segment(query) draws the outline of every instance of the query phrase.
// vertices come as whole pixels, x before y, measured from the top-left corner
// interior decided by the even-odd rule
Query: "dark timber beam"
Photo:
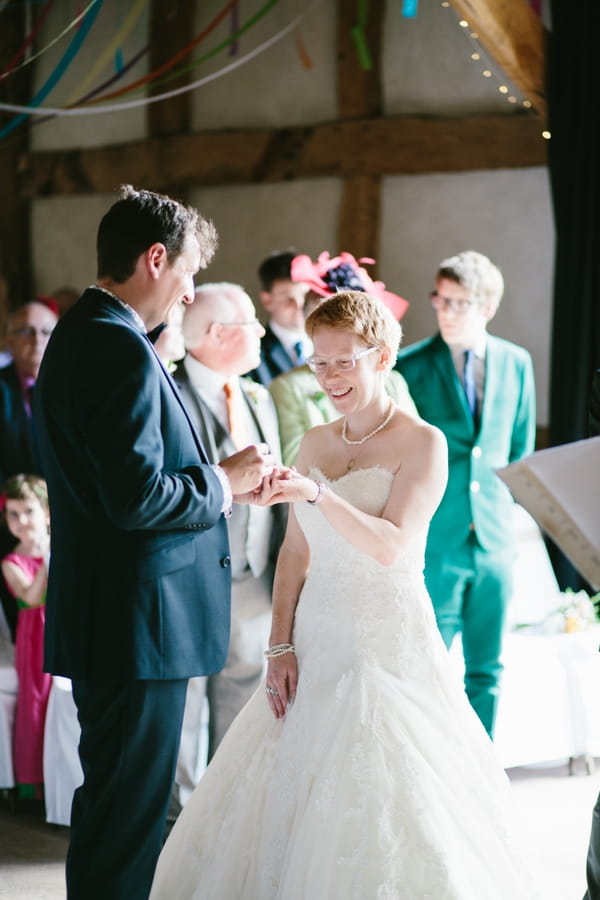
[[[357,21],[361,5],[354,0],[338,0],[337,35],[337,101],[339,118],[344,121],[382,116],[383,109],[381,74],[381,55],[382,33],[385,10],[385,0],[373,0],[364,6],[366,22]],[[378,257],[381,192],[381,173],[374,173],[366,166],[363,172],[345,174],[341,203],[338,215],[338,251],[350,251],[356,256]],[[362,64],[356,41],[362,41],[366,51]],[[370,273],[376,278],[376,270]]]
[[[29,133],[27,124],[21,124],[0,141],[0,197],[2,206],[0,216],[0,335],[3,335],[3,320],[7,309],[31,298],[32,287],[32,270],[29,228],[29,204],[20,190],[16,174],[21,154],[27,151],[29,144]],[[12,3],[2,12],[2,26],[0,30],[0,59],[7,63],[21,46],[26,32],[25,5]],[[0,101],[23,106],[29,102],[31,66],[26,66],[0,81]],[[0,127],[4,126],[14,118],[14,113],[0,112]]]
[[[312,126],[275,130],[254,130],[209,132],[141,140],[121,145],[76,150],[24,153],[20,165],[20,189],[22,197],[112,192],[117,182],[129,182],[164,191],[221,184],[275,182],[304,178],[403,175],[546,166],[546,143],[541,136],[539,116],[524,114],[446,118],[390,117],[356,119]]]
[[[188,43],[193,30],[195,0],[152,0],[150,22],[150,71],[154,71],[171,59]],[[191,95],[189,91],[168,99],[150,104],[146,107],[148,131],[150,138],[189,132],[191,122]],[[165,84],[155,85],[153,81],[148,88],[150,96],[183,87],[189,82],[190,73],[186,72]],[[187,56],[184,63],[190,60]]]

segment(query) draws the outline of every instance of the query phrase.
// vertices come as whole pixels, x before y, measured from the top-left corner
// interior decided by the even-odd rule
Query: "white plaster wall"
[[[430,335],[436,328],[436,320],[428,299],[437,265],[444,259],[462,250],[475,249],[489,256],[502,270],[505,281],[505,294],[499,310],[489,328],[491,332],[527,347],[533,357],[538,395],[538,424],[548,424],[548,391],[554,245],[554,233],[547,172],[545,168],[501,170],[458,174],[385,178],[383,192],[382,228],[379,275],[389,286],[412,302],[403,320],[406,344]]]
[[[273,251],[292,247],[315,256],[323,249],[329,249],[334,254],[342,184],[339,179],[331,178],[262,185],[241,185],[197,190],[191,193],[190,200],[203,214],[212,219],[220,235],[219,247],[213,261],[205,272],[200,272],[196,281],[230,280],[242,284],[260,307],[258,300],[259,285],[257,270],[259,263]]]
[[[238,39],[234,54],[228,49],[194,69],[192,75],[193,80],[223,72],[227,67],[240,62],[249,54],[260,50],[252,59],[227,74],[223,74],[193,92],[192,99],[192,128],[196,130],[217,129],[227,127],[277,127],[306,124],[329,120],[336,117],[335,45],[337,0],[280,0],[245,34]],[[222,0],[206,0],[198,3],[194,32],[198,33],[210,23],[222,5]],[[195,55],[196,60],[209,49],[232,34],[231,19],[227,17]],[[264,0],[246,0],[240,7],[239,26],[251,19],[264,4]],[[311,64],[309,69],[304,66],[297,41],[302,42]],[[279,38],[296,19],[299,27]],[[278,39],[263,51],[259,48],[273,39]]]
[[[96,280],[96,234],[100,220],[111,204],[117,199],[117,195],[100,194],[83,197],[77,196],[38,198],[32,206],[32,248],[35,289],[37,293],[49,294],[61,286],[71,286],[80,292]]]

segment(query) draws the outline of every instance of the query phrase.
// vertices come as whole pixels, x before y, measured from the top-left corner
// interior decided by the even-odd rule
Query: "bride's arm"
[[[409,433],[404,432],[398,441],[399,431],[389,437],[398,443],[397,452],[398,468],[395,474],[389,498],[381,517],[374,516],[359,510],[325,487],[318,492],[317,482],[298,473],[292,476],[284,492],[285,500],[317,500],[320,511],[340,535],[356,548],[384,565],[391,565],[397,557],[428,524],[443,495],[447,479],[447,446],[445,438],[438,429],[419,421]],[[308,460],[313,457],[311,440],[305,440],[298,462],[298,469],[305,472],[308,468]],[[389,457],[389,443],[385,450]]]
[[[307,542],[295,516],[293,508],[290,507],[285,537],[279,553],[274,577],[272,622],[269,647],[279,646],[292,643],[294,617],[299,596],[305,580],[309,564],[310,554]],[[267,694],[270,705],[276,716],[280,717],[284,714],[289,701],[295,695],[297,683],[297,669],[296,658],[293,652],[287,652],[269,659],[267,674]]]

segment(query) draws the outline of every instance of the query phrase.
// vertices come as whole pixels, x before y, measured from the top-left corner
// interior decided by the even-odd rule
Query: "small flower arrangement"
[[[530,623],[523,623],[516,625],[516,629],[532,628],[543,634],[569,633],[585,631],[593,624],[600,622],[600,592],[590,597],[584,589],[576,592],[568,588],[563,592],[559,593],[560,602],[557,608],[549,613],[541,621]]]
[[[264,397],[265,390],[263,386],[248,377],[244,377],[243,380],[246,394],[253,403],[257,407],[263,394]]]

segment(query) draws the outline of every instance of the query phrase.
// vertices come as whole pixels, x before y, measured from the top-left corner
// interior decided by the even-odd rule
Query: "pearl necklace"
[[[344,443],[349,446],[358,446],[362,447],[368,440],[385,428],[390,421],[395,411],[394,401],[390,401],[389,409],[383,421],[363,438],[358,440],[352,440],[347,438],[347,421],[345,417],[342,427],[341,436]],[[347,471],[349,471],[354,467],[359,451],[356,456],[350,459],[347,464]]]

